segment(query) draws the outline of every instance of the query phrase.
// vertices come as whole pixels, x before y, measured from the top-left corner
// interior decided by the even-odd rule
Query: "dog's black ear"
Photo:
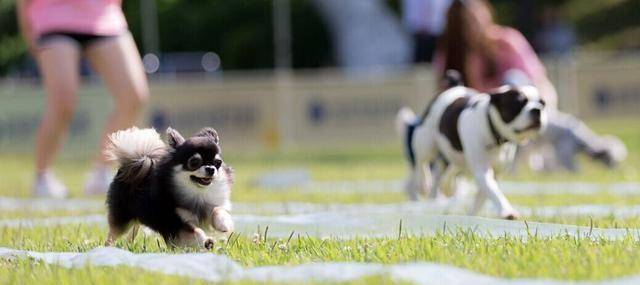
[[[490,92],[489,94],[491,98],[491,104],[496,107],[500,114],[502,119],[505,123],[509,123],[518,116],[518,115],[526,105],[528,100],[526,96],[522,94],[522,92],[515,88],[510,86],[503,86]]]
[[[502,93],[490,93],[490,103],[495,106],[499,106],[499,103],[502,96]]]
[[[493,89],[488,92],[491,98],[490,102],[497,107],[499,106],[502,99],[505,99],[505,95],[510,92],[515,91],[510,87],[505,85],[498,88]]]
[[[213,138],[215,143],[218,144],[219,142],[219,138],[218,134],[216,130],[210,127],[205,127],[196,134],[195,136],[205,137],[209,137]]]
[[[184,143],[185,141],[184,137],[176,130],[170,127],[166,129],[167,138],[168,142],[171,147],[175,149]]]

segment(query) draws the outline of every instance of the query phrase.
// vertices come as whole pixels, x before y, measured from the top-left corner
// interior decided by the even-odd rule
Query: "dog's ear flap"
[[[176,130],[170,127],[166,130],[167,139],[170,146],[171,147],[175,149],[184,143],[185,141],[184,137]]]
[[[500,100],[502,96],[502,93],[490,93],[490,104],[496,106],[496,108],[499,104]]]
[[[489,102],[495,106],[499,106],[501,102],[508,103],[509,97],[514,98],[516,98],[512,96],[517,96],[519,92],[519,91],[509,86],[503,86],[489,92],[490,98],[491,96],[491,101]]]
[[[508,86],[505,85],[495,89],[489,91],[490,99],[491,97],[490,103],[495,106],[498,106],[505,94],[514,90]]]
[[[216,130],[210,127],[205,127],[196,134],[196,136],[205,137],[209,137],[213,138],[215,143],[218,144],[219,142],[219,138],[218,134]]]

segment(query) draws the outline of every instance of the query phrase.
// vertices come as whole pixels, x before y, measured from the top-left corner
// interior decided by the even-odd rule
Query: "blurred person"
[[[626,157],[626,150],[622,142],[613,137],[599,137],[578,119],[568,114],[557,111],[557,93],[547,76],[545,68],[529,43],[520,32],[512,28],[498,25],[493,21],[492,8],[486,0],[455,0],[448,11],[446,27],[434,59],[434,69],[441,82],[445,81],[445,70],[459,70],[463,85],[485,92],[502,85],[532,85],[538,88],[541,96],[546,102],[549,113],[549,121],[548,125],[535,145],[553,148],[552,154],[557,161],[556,165],[571,171],[577,170],[575,159],[576,154],[581,152],[608,166],[614,166]],[[550,163],[529,164],[536,170],[544,170]]]
[[[121,6],[121,0],[68,0],[64,1],[50,0],[18,0],[17,4],[19,24],[29,50],[37,61],[46,94],[46,106],[36,135],[35,148],[35,161],[36,173],[32,191],[35,196],[61,198],[66,196],[68,190],[54,175],[51,170],[52,163],[60,148],[74,114],[80,80],[79,65],[81,57],[85,57],[93,68],[102,78],[113,100],[114,108],[110,114],[100,140],[100,150],[104,149],[108,139],[107,135],[117,130],[127,128],[133,125],[146,102],[148,95],[148,86],[137,48],[129,31]],[[84,190],[88,194],[105,194],[111,179],[111,172],[106,156],[101,151],[96,155],[93,168],[89,174]]]
[[[521,33],[512,28],[496,24],[493,20],[491,6],[484,0],[456,0],[452,4],[447,14],[447,22],[434,59],[434,68],[439,78],[444,78],[444,71],[450,69],[460,71],[464,85],[484,92],[502,85],[512,76],[520,77],[525,76],[532,84],[538,88],[548,107],[555,109],[557,105],[557,94],[546,75],[545,69],[530,45]]]
[[[437,41],[444,29],[446,18],[446,13],[451,3],[451,0],[402,0],[402,11],[403,23],[413,37],[414,49],[414,63],[431,62],[434,53],[436,49],[436,45]]]
[[[550,6],[545,6],[541,15],[541,25],[540,30],[537,31],[534,40],[536,47],[540,53],[547,54],[554,56],[566,56],[570,54],[575,44],[576,40],[575,32],[572,26],[563,20],[558,9]]]

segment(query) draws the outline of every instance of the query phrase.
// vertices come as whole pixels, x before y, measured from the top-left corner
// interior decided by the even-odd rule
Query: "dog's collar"
[[[495,141],[496,145],[501,145],[509,141],[509,140],[500,134],[497,130],[495,126],[491,117],[491,111],[487,112],[487,119],[491,133]]]

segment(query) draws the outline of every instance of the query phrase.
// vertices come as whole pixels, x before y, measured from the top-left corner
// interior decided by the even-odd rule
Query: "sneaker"
[[[112,172],[106,167],[95,167],[89,174],[84,188],[85,194],[90,195],[103,195],[107,193],[111,182],[114,176]]]
[[[48,171],[44,171],[43,173],[36,175],[33,186],[32,192],[34,196],[44,198],[52,198],[61,199],[67,197],[68,191],[64,184],[59,181],[52,172]]]

